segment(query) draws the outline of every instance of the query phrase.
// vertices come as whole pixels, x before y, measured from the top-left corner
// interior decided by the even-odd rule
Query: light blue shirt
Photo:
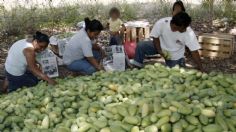
[[[68,65],[72,63],[73,61],[83,59],[86,57],[93,57],[92,48],[92,42],[88,36],[88,35],[84,28],[82,29],[72,37],[68,43],[65,48],[65,51],[63,56],[63,60],[66,65]]]

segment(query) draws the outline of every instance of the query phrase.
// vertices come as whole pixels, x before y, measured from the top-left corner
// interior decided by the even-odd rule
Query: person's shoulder
[[[189,35],[195,35],[195,33],[193,29],[189,26],[189,28],[188,26],[185,33]]]
[[[81,29],[73,35],[70,39],[68,43],[71,44],[73,44],[79,42],[79,41],[82,37],[83,39],[82,32],[81,30],[83,30],[83,28]]]
[[[79,40],[76,42],[80,42],[81,45],[82,43],[82,45],[86,43],[86,44],[90,42],[91,42],[90,38],[89,38],[87,33],[84,27],[83,29],[82,29],[77,33],[75,37],[77,39],[75,40]]]
[[[23,45],[24,44],[28,43],[24,40],[26,39],[20,39],[22,40],[18,40],[13,43],[11,47],[17,47],[18,45],[18,47]]]
[[[16,41],[14,44],[27,46],[31,46],[32,44],[32,42],[28,42],[27,39],[23,39]]]
[[[16,43],[27,43],[26,39],[21,39],[15,42]]]
[[[167,23],[171,21],[172,17],[167,17],[159,19],[160,23],[161,22]]]
[[[80,30],[73,35],[73,38],[78,38],[84,36],[86,33],[85,28],[81,28]]]
[[[156,24],[166,24],[170,23],[171,19],[171,17],[164,17],[166,18],[162,18],[157,21]]]
[[[187,27],[186,31],[189,32],[193,32],[193,30],[190,26],[188,27]]]

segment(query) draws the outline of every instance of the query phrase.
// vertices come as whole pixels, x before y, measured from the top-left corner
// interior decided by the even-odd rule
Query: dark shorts
[[[24,74],[20,76],[16,76],[12,75],[6,71],[5,70],[6,77],[9,83],[8,86],[8,92],[11,92],[17,90],[18,88],[27,87],[31,87],[37,85],[39,81],[37,77],[32,74],[32,73],[28,71],[27,70]]]

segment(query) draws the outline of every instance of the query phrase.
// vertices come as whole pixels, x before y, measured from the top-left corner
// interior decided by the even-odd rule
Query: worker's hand
[[[56,85],[57,83],[55,80],[51,79],[49,79],[48,82],[48,84],[52,85]]]
[[[162,51],[158,51],[159,54],[164,58],[165,58],[165,56],[163,52]]]
[[[7,79],[5,77],[4,83],[3,81],[3,85],[1,91],[1,92],[5,94],[8,93],[8,87],[9,83]]]
[[[201,66],[201,67],[196,68],[203,73],[206,73],[206,70]]]
[[[106,57],[106,53],[105,52],[102,48],[100,51],[101,53],[102,59]]]
[[[101,65],[98,65],[100,66],[96,67],[97,71],[105,70],[103,69],[105,68]]]
[[[35,64],[37,65],[37,69],[38,67],[41,71],[42,69],[42,67],[40,63]]]
[[[2,93],[7,94],[8,92],[8,88],[7,87],[3,87],[1,90]]]

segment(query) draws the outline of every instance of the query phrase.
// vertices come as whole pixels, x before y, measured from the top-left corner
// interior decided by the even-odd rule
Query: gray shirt
[[[66,65],[70,65],[73,61],[78,60],[84,59],[86,57],[93,57],[92,48],[92,42],[88,36],[87,33],[84,28],[82,29],[72,37],[68,43],[65,48],[65,51],[63,56],[63,60]]]

